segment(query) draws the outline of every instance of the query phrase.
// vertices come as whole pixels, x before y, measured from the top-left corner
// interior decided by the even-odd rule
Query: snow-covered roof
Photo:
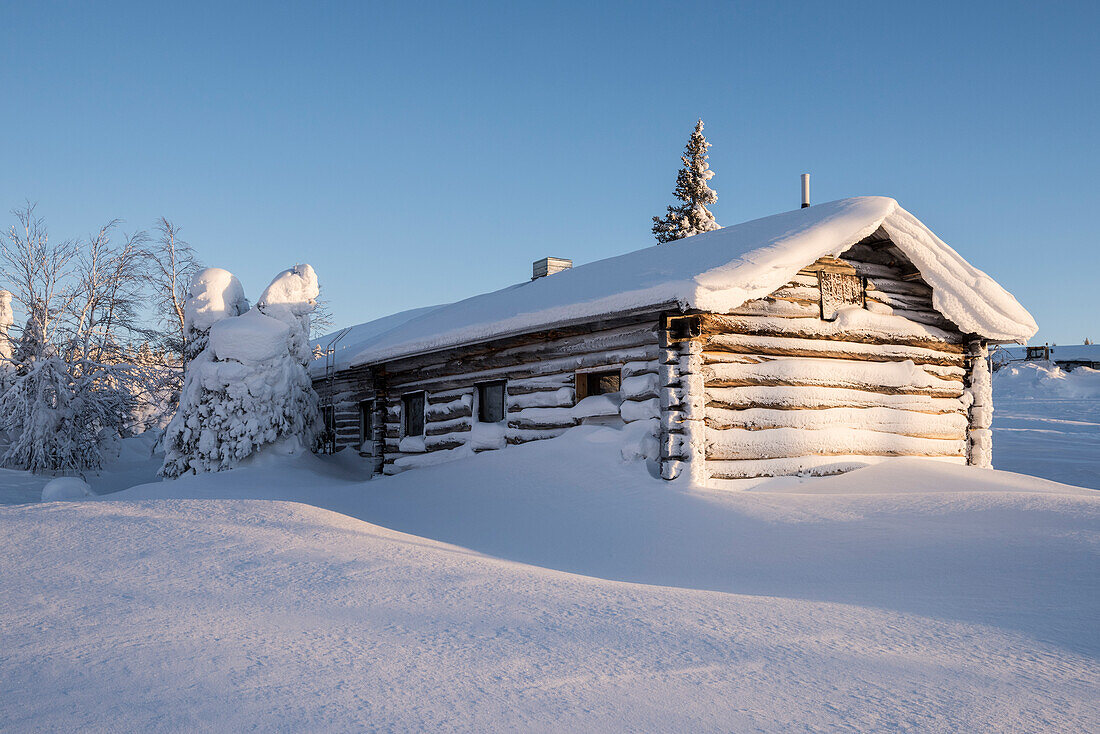
[[[797,271],[823,256],[837,256],[881,227],[919,270],[933,290],[933,305],[963,330],[998,342],[1025,341],[1038,329],[1031,315],[988,275],[972,266],[890,197],[858,197],[831,202],[750,221],[664,245],[655,246],[582,265],[548,276],[449,304],[406,312],[355,327],[341,342],[335,356],[337,368],[382,362],[415,354],[583,320],[662,306],[726,313],[749,300],[764,297],[788,282]],[[323,358],[314,363],[323,369]]]

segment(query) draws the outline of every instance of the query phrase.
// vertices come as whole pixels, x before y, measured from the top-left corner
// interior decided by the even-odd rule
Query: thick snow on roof
[[[351,359],[366,350],[371,344],[391,330],[399,329],[407,322],[446,306],[446,304],[407,310],[386,316],[326,335],[312,342],[324,350],[333,349],[334,359],[338,367],[350,366]],[[324,373],[325,357],[313,360],[309,367],[313,373]]]
[[[665,245],[651,247],[580,266],[556,274],[418,313],[410,312],[356,327],[355,349],[342,349],[337,355],[337,368],[373,363],[574,321],[663,306],[727,313],[747,301],[766,296],[790,280],[797,271],[823,256],[837,256],[881,227],[916,266],[932,289],[934,306],[965,331],[997,341],[1024,341],[1038,330],[1033,317],[987,274],[973,267],[890,197],[860,197],[835,201],[743,223]]]

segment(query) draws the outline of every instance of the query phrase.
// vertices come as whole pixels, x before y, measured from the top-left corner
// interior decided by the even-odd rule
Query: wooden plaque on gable
[[[819,270],[818,274],[819,282],[821,315],[822,319],[829,321],[835,320],[838,309],[849,306],[865,307],[865,290],[863,278],[857,275]]]

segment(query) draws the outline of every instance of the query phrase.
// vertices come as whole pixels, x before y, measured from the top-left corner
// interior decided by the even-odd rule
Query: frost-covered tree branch
[[[153,243],[143,230],[130,235],[119,234],[119,220],[112,220],[85,239],[53,242],[32,203],[14,212],[16,223],[0,236],[0,289],[0,340],[0,425],[12,439],[0,459],[4,465],[36,471],[75,471],[101,466],[104,447],[114,439],[165,422],[161,416],[174,408],[181,382],[183,315],[181,284],[195,267],[193,251],[178,239],[178,229],[164,218],[158,225],[159,239]],[[12,329],[18,309],[25,319],[22,329]],[[167,318],[149,323],[150,316]]]
[[[185,303],[188,285],[202,267],[192,247],[180,237],[180,228],[168,219],[162,217],[155,226],[157,235],[148,248],[148,269],[152,294],[158,313],[162,345],[183,359],[185,347]]]

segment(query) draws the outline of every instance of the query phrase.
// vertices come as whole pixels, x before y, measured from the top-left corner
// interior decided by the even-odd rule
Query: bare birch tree
[[[163,216],[154,227],[159,235],[150,243],[147,256],[150,284],[160,320],[162,346],[179,357],[182,364],[185,342],[185,303],[188,287],[193,277],[202,267],[192,247],[179,236],[180,228]]]

